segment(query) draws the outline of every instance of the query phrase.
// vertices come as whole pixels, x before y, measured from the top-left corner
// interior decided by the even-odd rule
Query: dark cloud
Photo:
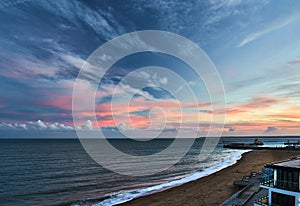
[[[300,59],[294,59],[296,60],[292,60],[287,63],[289,64],[293,64],[291,65],[296,64],[300,64]]]
[[[143,110],[141,111],[134,111],[129,113],[129,114],[133,114],[139,116],[148,117],[149,115],[150,110]]]
[[[272,126],[268,126],[266,130],[265,129],[264,133],[274,133],[278,130],[277,127]]]

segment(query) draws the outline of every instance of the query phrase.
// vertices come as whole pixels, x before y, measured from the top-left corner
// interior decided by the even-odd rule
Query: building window
[[[285,189],[292,191],[299,191],[299,172],[294,170],[286,170],[278,169],[276,173],[277,173],[276,176],[278,178],[274,178],[274,186],[278,188]]]
[[[295,197],[293,196],[283,194],[274,192],[272,192],[272,196],[271,201],[272,201],[271,205],[274,206],[294,206],[295,204]]]

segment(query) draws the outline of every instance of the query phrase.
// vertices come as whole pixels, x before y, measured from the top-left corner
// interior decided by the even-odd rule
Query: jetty
[[[224,143],[223,148],[238,149],[243,149],[260,150],[266,150],[270,149],[274,150],[300,150],[300,145],[297,141],[297,143],[293,142],[289,142],[284,144],[285,145],[273,147],[269,146],[264,146],[263,142],[262,142],[257,139],[255,139],[253,143],[233,143],[225,144]]]

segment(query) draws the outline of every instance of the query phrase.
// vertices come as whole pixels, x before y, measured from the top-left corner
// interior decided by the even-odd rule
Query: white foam
[[[121,191],[117,193],[115,193],[111,195],[112,197],[105,200],[99,203],[92,205],[95,206],[109,206],[123,203],[139,197],[144,196],[151,194],[168,189],[169,188],[178,186],[188,182],[196,180],[214,173],[232,165],[236,163],[241,157],[243,153],[250,151],[251,150],[237,150],[233,155],[226,159],[200,172],[197,172],[186,177],[181,178],[176,180],[172,180],[172,181],[157,185],[132,191]]]

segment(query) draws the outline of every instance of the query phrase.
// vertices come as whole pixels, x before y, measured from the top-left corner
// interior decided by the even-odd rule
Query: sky
[[[221,124],[221,122],[211,122],[212,115],[224,115],[212,110],[209,95],[201,79],[194,77],[191,68],[183,62],[166,54],[147,52],[131,55],[117,62],[98,84],[95,110],[98,121],[92,121],[91,114],[81,111],[81,124],[74,126],[72,112],[72,97],[74,84],[81,67],[87,62],[87,58],[99,47],[106,42],[126,33],[145,30],[159,30],[171,32],[182,36],[196,43],[209,57],[216,67],[224,86],[226,101],[225,117],[223,136],[256,135],[299,135],[300,129],[300,2],[295,0],[279,1],[257,0],[232,0],[184,1],[167,0],[147,1],[142,0],[88,1],[6,0],[2,0],[0,6],[0,137],[58,137],[75,136],[74,129],[89,130],[103,129],[112,135],[120,129],[127,130],[144,129],[150,126],[153,131],[161,129],[161,119],[166,119],[164,130],[169,136],[180,128],[186,131],[199,130],[199,135],[205,135],[212,124]],[[131,72],[146,66],[155,66],[166,67],[183,77],[192,89],[199,103],[193,105],[188,98],[179,103],[171,93],[158,87],[172,81],[158,73],[148,74],[143,73],[135,79],[147,81],[148,86],[140,90],[121,80]],[[111,105],[112,93],[116,91],[117,87],[117,98],[114,109],[115,121],[112,116]],[[124,94],[132,94],[129,109],[124,109]],[[161,107],[164,111],[153,110],[153,107]],[[187,120],[182,124],[182,112]],[[90,79],[85,80],[91,83]]]

